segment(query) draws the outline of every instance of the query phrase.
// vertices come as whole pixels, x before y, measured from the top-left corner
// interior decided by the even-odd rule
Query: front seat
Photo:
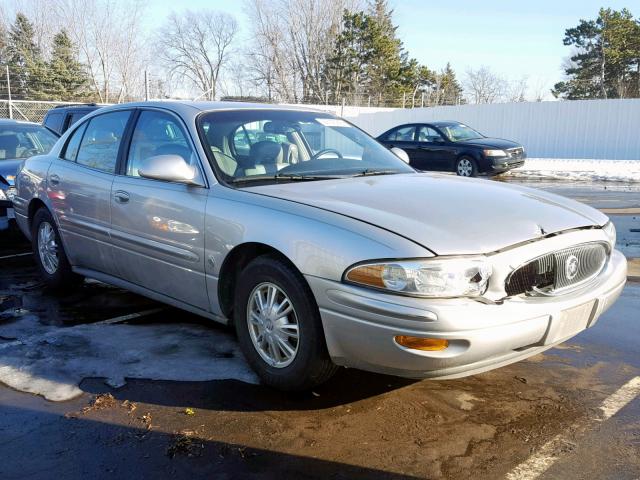
[[[283,151],[282,147],[279,143],[271,141],[262,141],[252,144],[250,150],[250,158],[254,161],[256,166],[261,165],[263,166],[266,174],[276,174],[278,170],[278,165],[283,163]]]

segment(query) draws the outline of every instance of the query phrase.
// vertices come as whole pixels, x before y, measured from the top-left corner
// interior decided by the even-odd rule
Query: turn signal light
[[[408,336],[394,336],[395,340],[398,344],[407,348],[425,351],[439,351],[448,348],[449,341],[445,339],[427,338]]]

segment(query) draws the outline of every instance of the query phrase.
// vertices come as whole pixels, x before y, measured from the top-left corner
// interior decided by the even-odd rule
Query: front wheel
[[[307,390],[327,381],[338,369],[329,359],[318,309],[311,292],[303,277],[290,265],[277,257],[263,256],[254,260],[244,269],[239,278],[234,307],[234,320],[241,349],[250,364],[265,384],[282,390],[293,391]]]
[[[477,176],[478,172],[476,162],[472,159],[468,157],[461,157],[456,164],[456,172],[458,176],[469,177],[473,177]]]
[[[32,224],[32,246],[36,263],[41,276],[47,287],[57,290],[62,290],[70,288],[81,281],[82,277],[72,272],[72,270],[61,242],[59,233],[53,217],[48,210],[42,208],[36,212]]]

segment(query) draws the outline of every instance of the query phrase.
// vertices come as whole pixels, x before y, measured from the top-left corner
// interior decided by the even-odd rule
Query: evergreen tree
[[[86,96],[86,88],[88,83],[88,79],[82,64],[77,59],[77,55],[76,50],[67,32],[63,29],[54,36],[53,41],[51,59],[48,66],[49,70],[49,80],[46,86],[46,90],[51,99],[60,100],[74,100]]]
[[[47,72],[46,64],[42,58],[42,54],[34,39],[34,27],[24,14],[18,12],[16,19],[9,32],[6,52],[10,73],[12,94],[17,98],[34,99],[43,98],[47,95],[43,92],[43,87],[47,80],[46,76]]]
[[[581,20],[577,26],[565,31],[564,45],[576,47],[577,51],[571,58],[565,70],[568,79],[555,85],[552,92],[555,96],[570,99],[599,98],[623,98],[640,96],[640,26],[627,9],[617,11],[610,9],[600,9],[597,20]]]
[[[462,87],[457,79],[454,71],[448,62],[446,66],[442,71],[442,72],[436,75],[436,82],[439,88],[439,93],[437,105],[454,105],[460,103],[462,97],[463,91]]]

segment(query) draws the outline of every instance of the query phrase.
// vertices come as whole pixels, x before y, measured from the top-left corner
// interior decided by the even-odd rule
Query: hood
[[[471,139],[467,141],[454,142],[456,145],[471,146],[475,146],[484,148],[507,149],[521,147],[521,145],[515,142],[508,140],[496,138],[490,138],[486,137],[486,138]]]
[[[547,192],[480,179],[470,179],[438,174],[399,174],[393,175],[268,185],[246,188],[245,191],[288,200],[348,216],[399,234],[439,255],[473,254],[493,252],[509,246],[565,230],[582,227],[603,225],[609,220],[605,215],[586,205]]]
[[[15,177],[18,171],[20,165],[23,161],[23,159],[16,159],[14,160],[0,160],[0,176],[11,185],[14,185],[14,180],[8,180],[8,177]]]

